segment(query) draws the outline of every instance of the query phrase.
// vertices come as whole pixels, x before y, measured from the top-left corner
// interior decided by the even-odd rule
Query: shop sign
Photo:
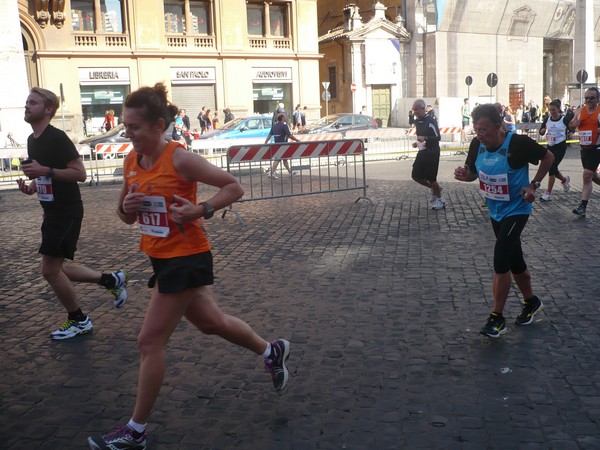
[[[95,84],[104,85],[130,85],[130,79],[129,68],[119,68],[97,67],[93,67],[89,68],[78,68],[79,78],[80,85],[91,85]]]
[[[252,68],[252,76],[253,82],[258,83],[262,82],[265,83],[279,82],[290,83],[292,82],[292,73],[291,68],[287,67],[279,68],[256,68]]]
[[[216,71],[214,67],[170,67],[170,78],[172,84],[215,84],[216,80]]]

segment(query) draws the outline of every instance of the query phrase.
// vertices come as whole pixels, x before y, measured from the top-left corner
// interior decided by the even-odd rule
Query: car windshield
[[[235,129],[246,119],[241,118],[237,118],[233,120],[229,122],[228,122],[218,129],[223,130],[230,130]]]
[[[329,124],[334,122],[338,120],[340,117],[339,115],[329,115],[320,119],[313,124],[315,126],[321,126]]]

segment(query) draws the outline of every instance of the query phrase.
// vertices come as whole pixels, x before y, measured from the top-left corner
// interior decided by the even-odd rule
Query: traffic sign
[[[496,86],[498,82],[498,75],[492,72],[487,77],[487,83],[490,88],[492,88]]]
[[[578,83],[584,83],[586,82],[588,78],[588,74],[586,70],[582,69],[577,72],[576,77]]]
[[[468,76],[465,78],[465,82],[467,86],[470,86],[472,84],[473,80],[472,76]]]
[[[328,91],[323,91],[322,96],[323,101],[329,101],[331,98],[331,93]]]
[[[351,90],[354,94],[355,91],[356,93],[357,87],[356,83],[352,83],[351,86]]]
[[[322,86],[323,86],[325,90],[329,90],[328,89],[330,85],[330,82],[328,81],[324,82],[322,82]]]

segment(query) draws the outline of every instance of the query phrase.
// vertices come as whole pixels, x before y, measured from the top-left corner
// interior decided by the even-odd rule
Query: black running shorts
[[[517,215],[505,217],[502,221],[498,222],[491,219],[492,225],[496,238],[496,242],[494,250],[494,269],[495,273],[502,274],[506,273],[510,270],[513,274],[521,274],[528,268],[523,257],[520,237],[530,215],[524,215]]]
[[[160,293],[176,293],[203,286],[214,284],[213,266],[212,253],[209,251],[193,255],[164,259],[150,257],[154,272],[149,281],[148,286],[153,289],[158,279],[158,289]]]
[[[79,238],[82,221],[82,218],[56,217],[52,217],[44,216],[43,222],[41,227],[42,237],[42,242],[38,252],[42,255],[65,258],[73,260]]]
[[[600,150],[595,148],[581,148],[580,152],[582,164],[582,168],[595,172],[600,164]]]
[[[433,150],[422,150],[418,152],[412,168],[412,178],[423,179],[429,181],[436,181],[439,166],[440,152]]]

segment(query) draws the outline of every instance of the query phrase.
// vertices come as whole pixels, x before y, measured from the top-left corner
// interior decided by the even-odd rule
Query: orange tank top
[[[138,163],[140,155],[133,151],[127,155],[124,165],[124,175],[128,189],[133,184],[137,184],[137,191],[146,193],[143,206],[137,211],[137,221],[142,235],[139,248],[149,256],[156,258],[170,258],[182,256],[186,256],[209,251],[211,246],[202,228],[202,220],[187,223],[183,224],[183,232],[172,219],[169,210],[174,194],[181,196],[196,204],[197,182],[186,181],[178,175],[173,164],[173,153],[179,148],[184,149],[176,142],[172,141],[167,144],[157,162],[149,169],[142,168]]]
[[[597,147],[600,143],[598,130],[599,126],[599,121],[600,107],[597,107],[593,112],[589,113],[585,107],[581,110],[579,119],[580,123],[578,130],[581,147]]]

